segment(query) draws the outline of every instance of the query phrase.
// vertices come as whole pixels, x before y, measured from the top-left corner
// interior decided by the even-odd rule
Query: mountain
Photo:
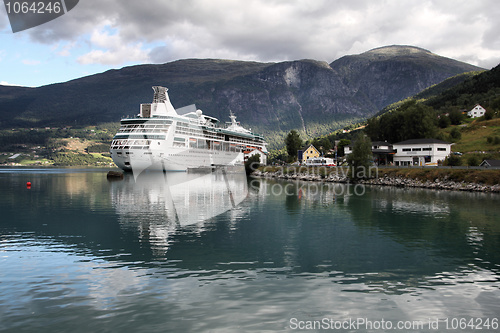
[[[33,88],[0,86],[0,128],[55,126],[79,126],[107,122],[118,122],[123,115],[133,115],[138,113],[140,103],[150,102],[152,98],[151,86],[160,85],[168,87],[171,100],[175,108],[195,103],[205,113],[226,121],[231,109],[244,125],[269,137],[271,142],[281,139],[290,129],[297,128],[304,134],[315,136],[330,132],[347,124],[368,118],[386,105],[415,94],[423,89],[456,74],[481,69],[477,67],[433,54],[425,50],[409,46],[390,46],[372,50],[359,55],[345,56],[331,63],[312,60],[301,60],[276,63],[266,63],[208,59],[186,59],[158,65],[139,65],[112,70],[62,83]]]
[[[427,50],[418,47],[393,45],[374,49],[359,55],[345,56],[331,63],[330,66],[343,77],[344,81],[351,89],[355,89],[373,103],[375,108],[379,110],[390,104],[416,94],[430,86],[439,83],[448,78],[466,72],[484,70],[478,67],[434,54]]]

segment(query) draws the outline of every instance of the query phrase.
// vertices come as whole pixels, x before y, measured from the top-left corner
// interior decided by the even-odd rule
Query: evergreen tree
[[[452,125],[458,125],[463,121],[464,117],[464,116],[461,112],[457,110],[454,110],[449,113],[449,118],[451,122]]]
[[[291,161],[293,161],[297,159],[298,150],[301,148],[303,143],[297,130],[294,129],[290,131],[285,140],[286,147],[288,155]]]
[[[260,158],[259,154],[255,154],[251,156],[250,156],[244,164],[247,176],[251,174],[254,171],[260,166]]]
[[[444,114],[442,114],[439,119],[438,124],[440,128],[446,128],[451,125],[451,121],[449,117]]]
[[[332,149],[332,146],[330,141],[325,137],[321,138],[315,138],[312,142],[311,144],[322,154],[324,155],[328,154],[330,149]]]
[[[360,133],[355,140],[353,147],[352,153],[348,155],[347,160],[349,164],[350,168],[349,174],[351,178],[356,179],[370,178],[371,174],[371,168],[373,157],[371,148],[372,144],[369,138],[365,134]]]
[[[351,141],[347,139],[341,139],[339,142],[337,149],[338,156],[344,156],[344,147],[350,145],[351,143]]]
[[[387,141],[393,143],[410,139],[429,138],[435,137],[437,130],[437,116],[433,109],[420,103],[418,103],[414,100],[409,100],[392,112],[386,113],[378,118],[369,120],[367,125],[366,132],[373,140]]]

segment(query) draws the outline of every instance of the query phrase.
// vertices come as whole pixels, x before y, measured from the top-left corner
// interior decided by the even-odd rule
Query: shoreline
[[[323,167],[316,168],[296,167],[269,167],[265,166],[253,171],[252,176],[260,178],[270,178],[288,180],[298,180],[318,182],[344,183],[370,185],[403,187],[459,191],[500,193],[500,170],[437,169],[409,168],[392,168],[376,169],[376,176],[368,179],[354,180],[350,179],[348,175],[348,169],[340,167],[329,168]]]

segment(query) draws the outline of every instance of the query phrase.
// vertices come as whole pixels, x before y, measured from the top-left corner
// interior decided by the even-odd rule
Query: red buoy
[[[26,184],[27,188],[30,189],[32,184],[30,184],[32,183],[28,181]]]

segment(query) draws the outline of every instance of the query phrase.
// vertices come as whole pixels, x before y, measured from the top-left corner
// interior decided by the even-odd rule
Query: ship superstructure
[[[227,126],[222,126],[217,118],[205,115],[193,105],[181,108],[176,110],[172,105],[165,87],[155,86],[153,102],[140,105],[140,112],[137,116],[122,119],[120,129],[113,138],[110,149],[111,156],[116,165],[122,169],[128,171],[142,170],[147,169],[169,171],[186,171],[191,168],[201,168],[217,166],[223,166],[242,165],[247,157],[256,154],[260,154],[260,163],[265,164],[267,155],[266,143],[263,137],[244,128],[236,121],[236,117],[231,113],[230,117],[231,121]]]

